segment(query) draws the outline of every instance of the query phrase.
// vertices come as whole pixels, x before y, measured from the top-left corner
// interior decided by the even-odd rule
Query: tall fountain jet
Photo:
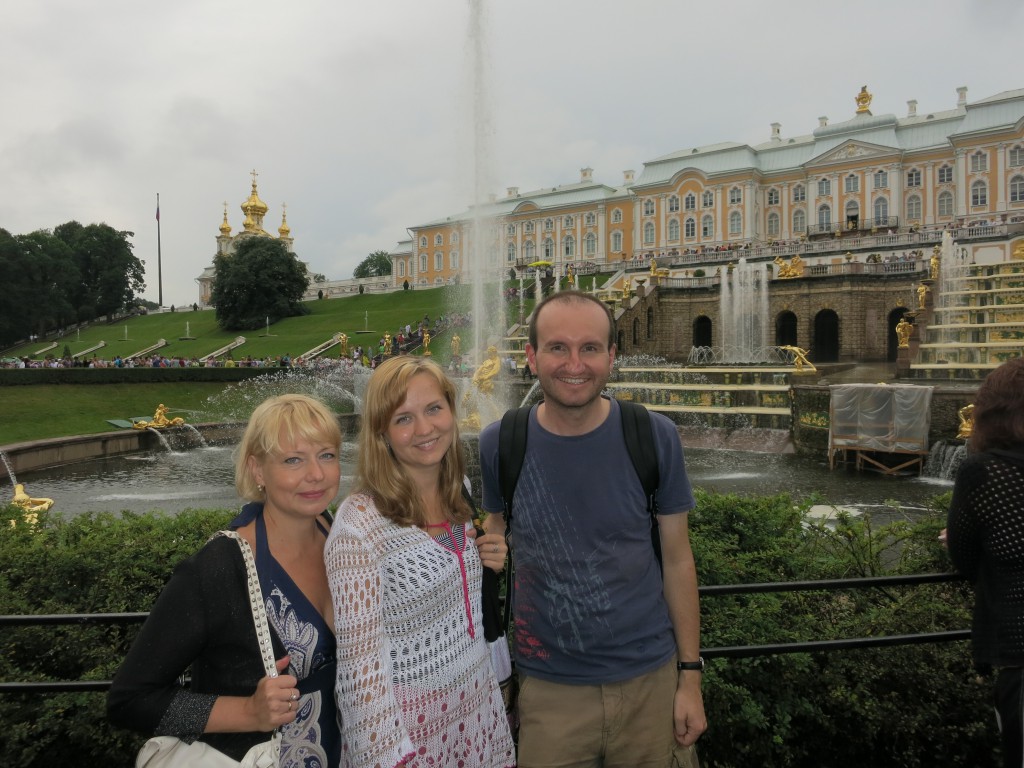
[[[769,329],[770,325],[767,281],[764,264],[748,264],[744,258],[740,258],[737,264],[722,275],[720,297],[721,363],[753,363],[768,362]]]

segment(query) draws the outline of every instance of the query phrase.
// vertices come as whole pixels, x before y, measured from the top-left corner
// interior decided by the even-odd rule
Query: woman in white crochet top
[[[342,721],[342,765],[351,768],[375,766],[455,766],[501,768],[515,766],[515,753],[502,698],[484,637],[481,612],[481,567],[503,568],[507,546],[500,535],[483,535],[474,540],[470,509],[462,494],[465,462],[458,432],[455,389],[438,365],[422,357],[402,356],[387,360],[372,374],[364,399],[357,472],[352,493],[341,505],[324,553],[333,602],[338,660],[336,693]]]

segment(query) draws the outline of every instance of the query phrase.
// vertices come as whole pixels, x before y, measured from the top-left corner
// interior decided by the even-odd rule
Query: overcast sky
[[[854,116],[854,96],[863,84],[873,93],[872,113],[906,115],[908,99],[917,99],[919,114],[954,108],[957,86],[967,86],[969,102],[1024,86],[1020,57],[1024,4],[1016,0],[866,0],[852,5],[820,0],[697,2],[680,0],[482,0],[482,14],[471,12],[477,0],[247,0],[176,0],[162,4],[130,0],[4,0],[0,5],[0,227],[17,235],[75,220],[132,231],[135,254],[147,264],[146,299],[158,299],[156,197],[160,193],[164,305],[190,304],[199,297],[194,279],[212,262],[225,200],[234,232],[242,228],[240,205],[250,193],[250,170],[257,169],[260,196],[270,207],[264,227],[276,235],[285,202],[297,254],[317,272],[344,279],[371,250],[392,249],[411,226],[465,210],[479,187],[502,196],[509,185],[525,190],[578,182],[580,168],[592,167],[596,181],[618,186],[624,171],[676,150],[725,141],[756,144],[769,139],[771,122],[780,122],[783,138],[809,134],[823,115],[835,122]],[[474,165],[474,146],[485,149],[484,163]]]

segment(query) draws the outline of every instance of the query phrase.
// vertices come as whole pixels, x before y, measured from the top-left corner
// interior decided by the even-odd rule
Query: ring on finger
[[[296,691],[291,694],[290,700],[294,702],[298,700],[299,699],[299,695],[298,691]]]
[[[294,705],[294,703],[293,701],[289,701],[288,704],[288,709],[287,711],[291,712]]]

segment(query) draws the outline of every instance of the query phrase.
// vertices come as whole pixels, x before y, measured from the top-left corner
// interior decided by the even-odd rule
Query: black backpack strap
[[[504,574],[505,587],[503,619],[502,624],[507,634],[511,629],[511,622],[514,587],[514,555],[511,543],[512,507],[515,490],[525,458],[526,444],[531,406],[524,406],[517,409],[508,411],[503,415],[499,430],[498,443],[499,456],[498,467],[499,486],[503,503],[505,527],[505,538],[509,553]]]
[[[647,510],[651,517],[651,533],[652,543],[660,567],[661,563],[661,553],[660,538],[657,520],[658,507],[657,494],[660,478],[656,448],[650,414],[645,406],[632,402],[619,400],[619,405],[625,442],[632,463],[642,486],[647,504]]]

